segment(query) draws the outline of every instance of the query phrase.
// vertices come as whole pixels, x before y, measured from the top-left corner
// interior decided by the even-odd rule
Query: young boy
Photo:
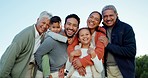
[[[56,40],[63,42],[65,42],[66,44],[67,39],[68,38],[62,35],[60,35],[63,31],[62,32],[61,19],[59,16],[53,16],[50,21],[50,25],[49,30],[46,34],[45,38],[49,36]],[[42,59],[42,69],[44,77],[45,78],[49,78],[50,74],[50,64],[49,66],[50,62],[49,64],[49,58],[48,54],[47,54],[43,56]]]
[[[100,76],[96,76],[96,73],[95,75],[94,71],[100,73],[103,71],[103,67],[102,60],[98,60],[98,58],[93,48],[94,48],[94,47],[91,42],[92,36],[91,37],[91,33],[89,29],[90,28],[81,28],[80,30],[79,28],[78,34],[77,32],[79,43],[80,41],[79,45],[77,45],[75,46],[75,50],[80,49],[81,51],[82,52],[77,52],[77,51],[72,53],[72,55],[71,53],[67,62],[66,65],[66,74],[67,74],[66,78],[80,78],[78,77],[82,78],[84,77],[84,78],[86,77],[91,78],[101,78],[101,74]],[[78,57],[82,58],[88,55],[89,53],[94,64],[93,66],[87,66],[86,69],[86,73],[85,77],[84,76],[81,76],[79,74],[74,68],[72,65],[72,64],[69,60],[73,60],[73,58],[77,56]],[[90,48],[92,49],[89,49]]]

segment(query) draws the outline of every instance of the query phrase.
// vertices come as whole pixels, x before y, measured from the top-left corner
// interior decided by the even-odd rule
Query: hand
[[[89,48],[87,51],[87,53],[91,55],[91,58],[95,58],[96,56],[96,54],[93,48]]]
[[[82,63],[81,63],[79,58],[76,59],[75,58],[72,62],[72,66],[73,65],[75,69],[80,69],[78,68],[82,67]]]
[[[100,42],[102,42],[103,43],[105,47],[107,46],[109,42],[107,37],[105,36],[100,36],[99,38]]]
[[[72,44],[72,43],[74,39],[75,38],[68,38],[68,44]]]
[[[73,57],[77,56],[81,56],[81,50],[79,49],[76,50],[70,53],[69,60],[71,63],[73,59]]]
[[[49,78],[53,78],[52,75],[49,75]]]
[[[85,76],[86,72],[85,68],[84,67],[80,67],[77,71],[78,71],[79,75],[84,76]]]
[[[58,73],[59,77],[60,78],[64,78],[64,67],[62,67],[59,71]]]
[[[71,57],[77,56],[81,56],[81,51],[82,50],[78,49],[76,50],[75,50],[72,52],[70,54]]]

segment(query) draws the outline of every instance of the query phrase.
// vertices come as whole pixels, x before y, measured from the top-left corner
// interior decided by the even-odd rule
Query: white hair
[[[48,11],[44,11],[40,13],[39,19],[43,18],[44,17],[48,18],[49,20],[52,16],[52,14],[47,12]]]
[[[103,16],[103,12],[107,10],[113,10],[116,14],[117,12],[117,11],[114,5],[106,5],[102,10],[102,14]]]

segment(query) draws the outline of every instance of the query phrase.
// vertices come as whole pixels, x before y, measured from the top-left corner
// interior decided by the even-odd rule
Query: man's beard
[[[72,38],[75,34],[74,34],[70,36],[68,36],[68,33],[67,35],[66,30],[64,30],[65,34],[68,38]]]

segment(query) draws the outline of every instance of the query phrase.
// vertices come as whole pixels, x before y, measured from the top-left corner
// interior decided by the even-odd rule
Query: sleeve
[[[13,67],[15,63],[17,57],[21,51],[21,47],[18,46],[16,42],[12,42],[11,44],[6,50],[2,56],[0,62],[0,78],[6,78],[10,77],[10,74]]]
[[[36,62],[40,70],[42,70],[42,59],[43,55],[47,54],[51,54],[50,53],[53,48],[54,44],[54,40],[50,37],[48,37],[48,39],[47,37],[39,47],[35,53],[34,55],[35,59]]]
[[[97,55],[99,59],[103,59],[104,55],[104,49],[105,47],[103,43],[101,42],[99,42],[101,41],[97,39],[101,36],[106,36],[104,33],[100,32],[96,32],[95,43],[96,45],[95,52]],[[83,66],[85,67],[89,65],[93,65],[93,62],[91,61],[91,57],[92,56],[88,55],[86,56],[81,59],[80,60]]]
[[[106,36],[106,35],[100,32],[97,32],[96,35],[97,35],[96,38],[97,36],[96,40],[97,38],[96,42],[96,46],[95,51],[99,59],[103,59],[104,55],[105,47],[104,45],[99,39],[100,36]]]
[[[120,56],[129,57],[135,57],[136,53],[136,45],[135,36],[134,32],[132,28],[129,28],[125,30],[123,35],[122,36],[122,43],[120,43],[121,44],[123,45],[119,45],[119,43],[118,41],[118,44],[116,43],[117,44],[113,44],[109,43],[106,48],[106,49],[112,53]]]
[[[91,59],[91,57],[92,56],[88,55],[82,58],[80,58],[80,60],[82,64],[83,67],[89,66],[93,65],[93,63]]]
[[[60,34],[58,34],[50,31],[45,34],[47,35],[58,41],[66,43],[67,41],[67,37]]]
[[[91,57],[91,61],[92,60],[97,71],[100,73],[103,71],[103,66],[102,59],[100,60],[98,60],[98,56],[96,56],[96,57],[92,59]]]
[[[71,52],[74,51],[75,46],[79,44],[78,40],[79,39],[75,36],[74,40],[72,44],[69,44],[67,50],[69,56]]]

